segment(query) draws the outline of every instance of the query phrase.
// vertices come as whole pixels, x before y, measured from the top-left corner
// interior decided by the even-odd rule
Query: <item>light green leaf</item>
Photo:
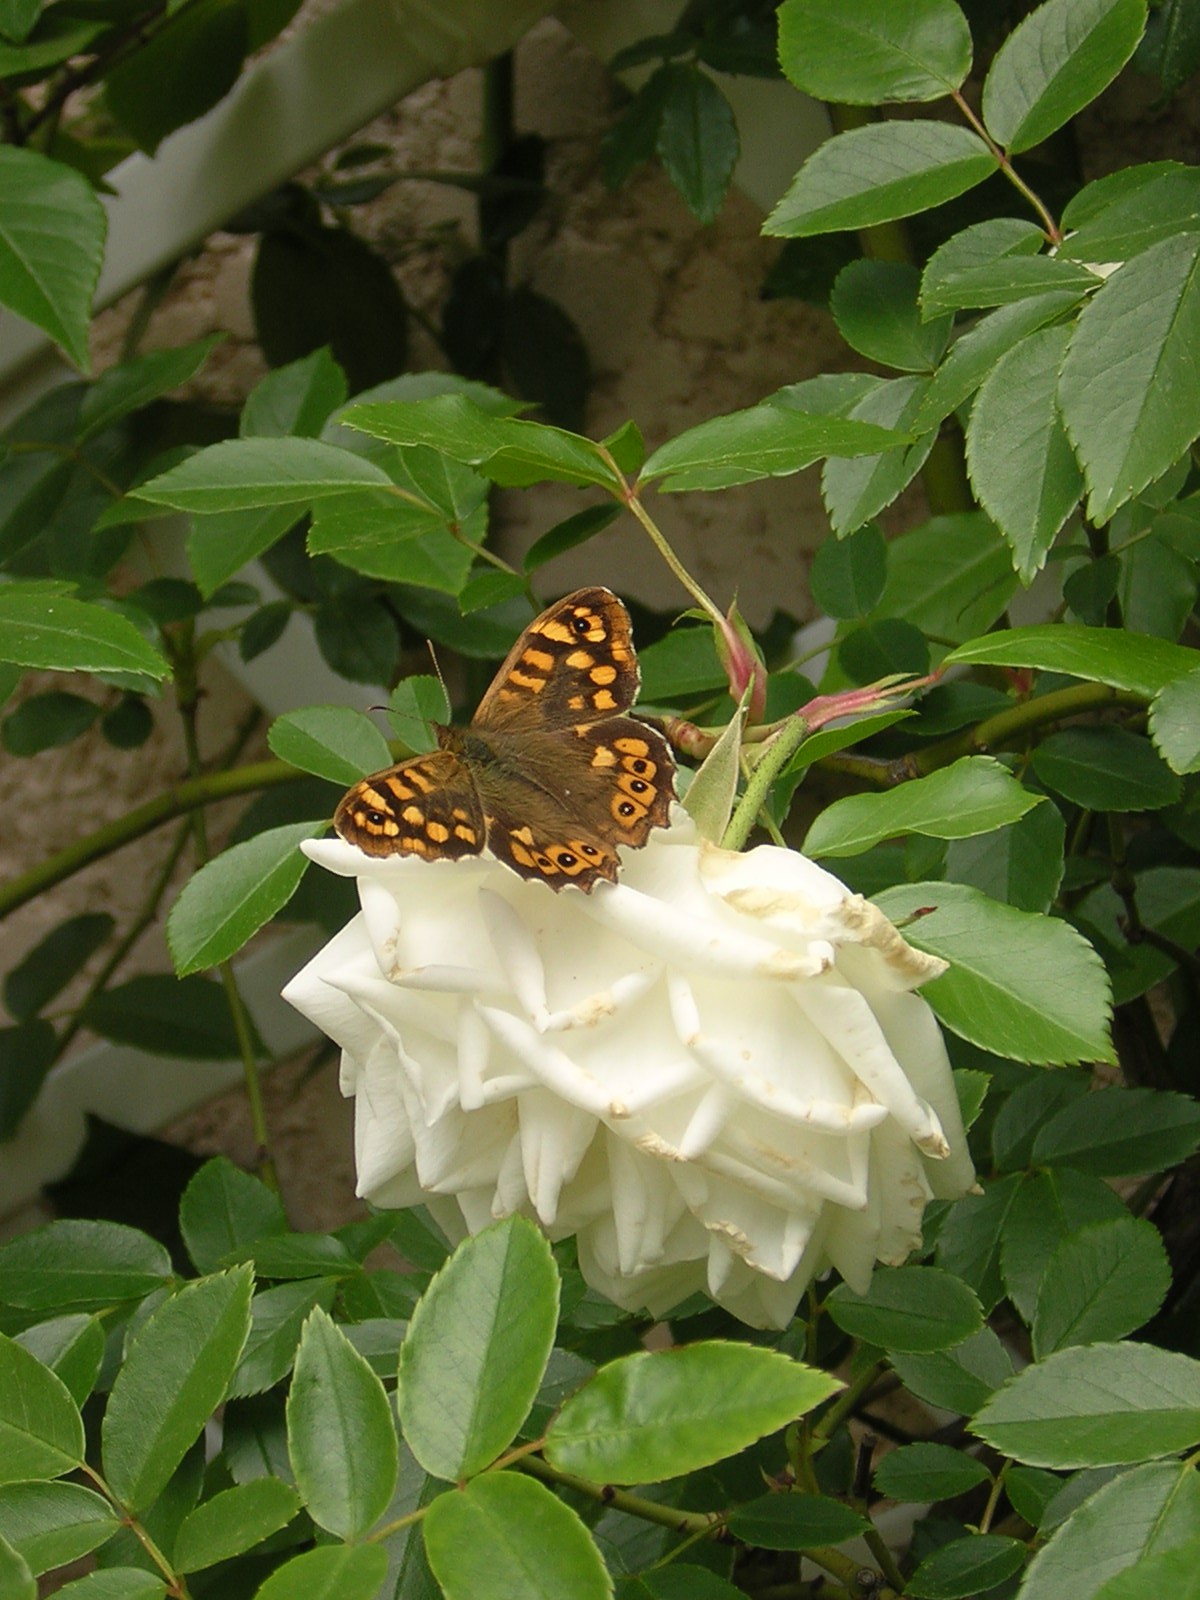
[[[325,831],[329,820],[322,818],[314,821],[284,825],[232,846],[206,864],[185,885],[168,916],[167,935],[178,976],[182,977],[228,960],[262,926],[290,900],[309,863],[299,848],[300,843]]]
[[[927,1265],[895,1268],[877,1267],[866,1295],[856,1294],[843,1282],[826,1297],[826,1306],[835,1323],[846,1332],[885,1349],[927,1354],[950,1348],[977,1333],[983,1321],[979,1301],[970,1288],[949,1273]]]
[[[155,1501],[225,1395],[249,1328],[252,1275],[246,1267],[194,1281],[163,1303],[140,1329],[113,1384],[102,1428],[104,1474],[115,1495],[132,1511],[143,1510]]]
[[[1171,1269],[1159,1231],[1146,1220],[1128,1216],[1088,1226],[1065,1239],[1049,1260],[1042,1279],[1032,1329],[1034,1355],[1037,1360],[1069,1346],[1123,1338],[1145,1324],[1158,1310],[1171,1283]]]
[[[1088,517],[1106,523],[1114,511],[1170,467],[1200,432],[1200,377],[1193,358],[1200,336],[1200,233],[1164,239],[1114,272],[1081,313],[1060,377],[1059,398],[1066,429],[1075,446],[1089,488]]]
[[[612,1361],[566,1403],[547,1435],[546,1458],[558,1468],[602,1482],[625,1483],[653,1482],[694,1471],[736,1452],[813,1408],[840,1387],[837,1380],[767,1349],[709,1341],[655,1353],[641,1352]]]
[[[1062,1350],[1016,1375],[982,1407],[971,1429],[1000,1452],[1030,1464],[1062,1469],[1141,1462],[1148,1456],[1171,1454],[1194,1447],[1200,1440],[1200,1363],[1182,1354],[1132,1342],[1086,1345]]]
[[[50,335],[80,368],[88,368],[87,338],[92,298],[102,264],[107,218],[94,189],[78,171],[35,152],[7,144],[0,152],[0,301]]]
[[[998,1055],[1031,1063],[1066,1064],[1082,1060],[1113,1060],[1112,1045],[1108,1035],[1109,985],[1101,962],[1086,941],[1064,922],[1034,916],[997,903],[963,885],[926,883],[888,889],[875,902],[902,930],[910,944],[950,961],[950,971],[923,987],[922,992],[944,1024],[964,1038]],[[904,919],[929,907],[934,908],[909,925]]]
[[[38,1600],[38,1586],[24,1558],[4,1539],[0,1537],[0,1590],[5,1596],[5,1600]]]
[[[1189,673],[1165,686],[1158,692],[1150,708],[1149,721],[1150,734],[1161,756],[1176,773],[1185,774],[1200,771],[1200,666]]]
[[[205,448],[137,489],[137,497],[178,510],[205,513],[283,506],[303,507],[328,495],[344,493],[351,486],[363,489],[391,488],[391,481],[384,471],[361,455],[312,439],[284,437],[229,440]]]
[[[280,1198],[262,1182],[221,1155],[207,1161],[189,1182],[180,1202],[179,1220],[181,1233],[194,1264],[201,1273],[214,1272],[264,1238],[287,1232],[287,1221]]]
[[[428,1473],[454,1482],[479,1472],[512,1442],[537,1394],[554,1341],[559,1295],[558,1274],[544,1236],[529,1220],[515,1216],[464,1241],[430,1284],[414,1313],[400,1358],[398,1404],[404,1439]]]
[[[73,1313],[33,1325],[16,1335],[16,1341],[33,1354],[60,1378],[78,1406],[82,1406],[92,1391],[100,1372],[105,1350],[104,1326],[99,1318],[81,1313]]]
[[[1069,328],[1056,327],[1033,332],[999,359],[979,388],[967,430],[967,467],[977,498],[1012,546],[1015,569],[1027,585],[1044,564],[1050,546],[1083,493],[1083,480],[1059,413],[1056,393],[1059,372],[1071,334]]]
[[[287,1403],[288,1452],[298,1487],[313,1521],[337,1537],[348,1541],[360,1538],[388,1508],[398,1474],[398,1443],[389,1400],[378,1377],[328,1315],[318,1307],[310,1313],[301,1337]]]
[[[255,1600],[375,1600],[383,1585],[388,1572],[388,1552],[382,1544],[323,1545],[295,1557],[274,1571],[256,1593]]]
[[[100,1569],[55,1591],[58,1600],[100,1600],[159,1600],[166,1594],[165,1583],[154,1573],[135,1567],[117,1566]]]
[[[947,1445],[930,1442],[920,1442],[900,1447],[885,1455],[874,1473],[875,1486],[880,1493],[899,1501],[935,1501],[954,1498],[989,1480],[991,1476],[986,1464]]]
[[[1162,161],[1122,169],[1085,186],[1072,198],[1062,213],[1062,225],[1070,231],[1058,252],[1075,259],[1094,262],[1125,261],[1162,239],[1200,229],[1200,169],[1172,161]]]
[[[80,1484],[53,1482],[12,1482],[0,1487],[0,1537],[20,1553],[33,1573],[40,1574],[87,1555],[117,1533],[122,1524],[105,1498]],[[0,1585],[0,1593],[9,1593]]]
[[[84,1455],[84,1435],[79,1410],[62,1380],[22,1346],[0,1333],[0,1483],[55,1478],[80,1466]]]
[[[58,1312],[67,1310],[101,1308],[123,1300],[142,1298],[170,1282],[174,1273],[166,1248],[137,1229],[105,1221],[63,1219],[19,1236],[0,1247],[0,1302],[25,1309]]]
[[[784,73],[796,87],[817,99],[845,104],[869,105],[889,101],[928,101],[944,97],[960,86],[971,66],[972,43],[965,17],[953,0],[909,0],[901,7],[888,0],[851,0],[832,10],[820,0],[785,0],[779,11],[779,57]]]
[[[178,1572],[190,1573],[232,1558],[252,1548],[286,1525],[300,1508],[300,1500],[294,1489],[278,1479],[265,1477],[221,1491],[199,1505],[184,1518],[176,1535],[171,1563]]]
[[[664,490],[715,489],[755,481],[765,477],[792,475],[830,454],[844,455],[873,454],[905,443],[909,435],[870,421],[850,421],[836,416],[805,412],[767,403],[704,422],[667,442],[651,455],[642,472],[643,481],[665,476]]]
[[[82,601],[35,585],[17,581],[0,585],[0,659],[28,667],[95,672],[135,672],[160,680],[170,675],[169,665],[127,618],[100,605]]]
[[[1147,1557],[1185,1545],[1200,1524],[1200,1485],[1193,1467],[1173,1461],[1141,1464],[1099,1486],[1059,1524],[1031,1562],[1022,1587],[1022,1600],[1062,1600],[1068,1593],[1072,1600],[1094,1600],[1127,1573],[1131,1580]],[[1177,1600],[1187,1591],[1139,1585],[1127,1590],[1128,1600],[1170,1595]]]
[[[1166,684],[1200,665],[1200,653],[1164,640],[1121,630],[1049,623],[1012,629],[970,640],[952,651],[944,664],[967,663],[1035,668],[1101,682],[1151,698]]]
[[[951,199],[985,180],[998,166],[982,139],[965,128],[933,121],[907,120],[875,124],[833,136],[808,159],[762,228],[767,235],[798,237],[870,226],[923,211]]]
[[[1140,1558],[1129,1568],[1108,1580],[1097,1593],[1097,1600],[1144,1600],[1148,1594],[1169,1595],[1175,1600],[1200,1600],[1200,1534],[1177,1548],[1162,1551]]]
[[[1100,286],[1101,278],[1084,266],[1066,259],[1041,255],[1009,255],[990,263],[968,266],[953,272],[946,271],[934,276],[934,270],[942,265],[939,251],[927,267],[922,289],[922,306],[925,317],[960,310],[1001,306],[1050,295],[1062,296],[1069,305]],[[942,249],[948,252],[957,241],[953,240]],[[992,225],[980,224],[981,229]]]
[[[238,430],[242,437],[317,436],[333,412],[345,403],[347,395],[346,377],[327,347],[322,347],[306,357],[269,372],[251,392],[244,405]]]
[[[1048,803],[1037,805],[1015,823],[967,840],[953,841],[947,853],[946,876],[950,881],[968,884],[993,898],[1029,912],[1047,912],[1059,888],[1064,872],[1065,821],[1057,806]]]
[[[294,504],[193,516],[187,542],[188,558],[197,583],[203,595],[208,598],[228,579],[279,541],[298,520],[299,510]]]
[[[700,837],[718,845],[729,823],[740,777],[741,742],[749,696],[752,689],[748,687],[742,703],[726,725],[689,784],[682,802],[684,808],[695,823]]]
[[[607,1600],[613,1586],[596,1546],[577,1513],[539,1483],[512,1471],[476,1477],[463,1491],[442,1494],[430,1506],[424,1522],[425,1543],[430,1565],[446,1600],[564,1600]]]
[[[948,840],[969,837],[1012,823],[1039,804],[1040,797],[1023,788],[1000,762],[990,757],[963,757],[950,766],[887,791],[848,796],[827,807],[814,822],[803,844],[804,854],[816,857],[856,855],[885,839],[912,832]]]
[[[846,342],[861,354],[884,365],[916,373],[932,372],[945,349],[953,320],[950,316],[922,322],[916,301],[921,277],[915,265],[861,258],[848,264],[837,277],[830,298],[830,309]]]
[[[992,137],[1011,152],[1020,152],[1040,143],[1099,95],[1132,56],[1146,23],[1146,0],[1046,0],[1016,28],[997,52],[985,81],[982,101],[983,119]]]
[[[918,438],[905,449],[893,449],[882,455],[863,452],[858,460],[828,459],[822,471],[822,494],[832,524],[839,537],[857,529],[891,503],[924,465],[936,439],[932,432]],[[911,437],[913,418],[919,410],[931,379],[923,377],[907,377],[887,381],[868,394],[852,408],[851,421],[880,424]]]
[[[392,760],[387,741],[372,722],[362,713],[343,706],[325,705],[309,707],[277,717],[268,734],[268,743],[274,754],[291,765],[343,785],[353,784],[364,774],[389,766]]]

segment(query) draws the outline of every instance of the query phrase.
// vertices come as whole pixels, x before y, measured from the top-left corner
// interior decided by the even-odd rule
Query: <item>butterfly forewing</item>
[[[341,836],[375,857],[409,853],[432,859],[475,854],[486,844],[497,858],[521,876],[558,889],[572,883],[588,892],[600,879],[615,880],[619,868],[618,845],[641,847],[654,827],[667,825],[673,794],[674,760],[663,734],[625,713],[636,699],[639,677],[628,614],[618,597],[602,587],[573,592],[537,618],[514,645],[468,728],[439,728],[440,752],[406,761],[353,787],[339,805],[334,824]]]
[[[342,799],[333,818],[336,832],[370,856],[385,857],[397,854],[413,854],[428,859],[449,859],[481,852],[486,842],[486,823],[472,774],[454,753],[443,750],[418,756],[361,780]]]

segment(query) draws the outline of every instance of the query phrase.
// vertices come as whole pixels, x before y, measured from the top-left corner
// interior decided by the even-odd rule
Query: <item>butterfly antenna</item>
[[[437,657],[433,641],[427,637],[426,645],[431,661],[434,673],[442,688],[444,697],[445,706],[449,709],[452,704],[448,688]]]

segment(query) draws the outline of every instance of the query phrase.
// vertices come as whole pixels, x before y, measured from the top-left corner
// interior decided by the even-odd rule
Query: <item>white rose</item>
[[[640,851],[625,851],[621,883],[556,894],[485,857],[434,864],[407,857],[375,861],[338,839],[303,846],[322,867],[358,879],[362,912],[289,983],[284,996],[342,1047],[342,1092],[355,1097],[358,1193],[380,1207],[425,1203],[454,1239],[518,1210],[535,1216],[553,1240],[575,1234],[584,1278],[618,1304],[660,1315],[701,1288],[750,1325],[784,1326],[811,1278],[833,1265],[854,1289],[866,1290],[874,1262],[900,1263],[919,1242],[926,1201],[963,1194],[974,1179],[944,1044],[929,1006],[911,991],[944,964],[911,948],[879,911],[799,853],[767,845],[739,855],[698,841],[690,821],[681,812]]]

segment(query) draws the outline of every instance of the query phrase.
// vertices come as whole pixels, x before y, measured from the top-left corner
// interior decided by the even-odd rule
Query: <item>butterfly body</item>
[[[639,676],[628,614],[619,599],[605,588],[587,588],[567,596],[537,617],[517,641],[467,728],[437,726],[438,751],[404,761],[355,785],[340,803],[333,823],[341,836],[373,856],[412,854],[428,859],[452,859],[488,849],[519,875],[561,888],[571,882],[588,892],[600,879],[615,880],[619,866],[615,845],[641,846],[654,827],[666,825],[673,796],[674,759],[661,732],[625,714],[636,698]]]

